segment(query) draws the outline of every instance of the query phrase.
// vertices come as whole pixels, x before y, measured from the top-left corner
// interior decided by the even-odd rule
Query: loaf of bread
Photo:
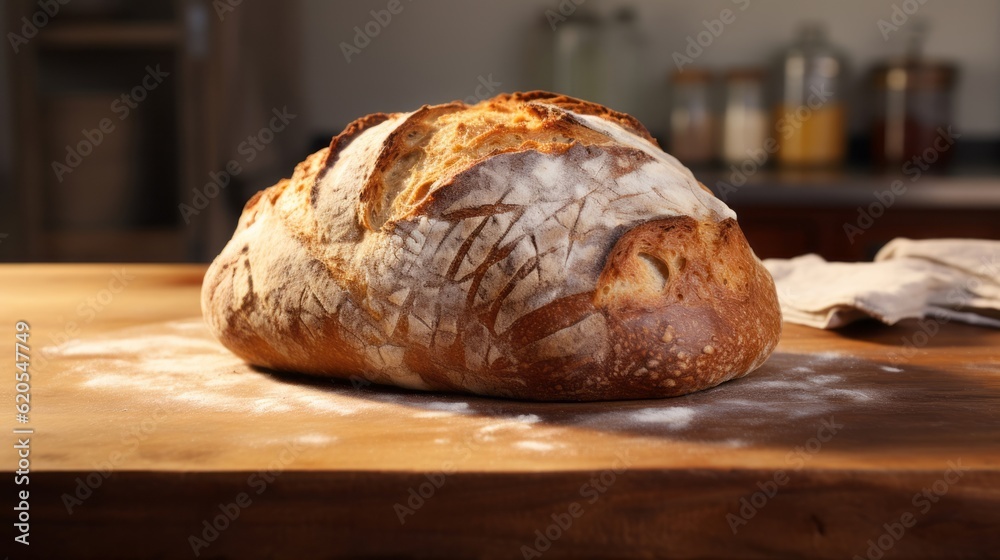
[[[773,281],[747,243],[732,212],[675,159],[662,151],[636,119],[592,103],[543,92],[505,94],[472,106],[459,103],[423,107],[411,113],[375,114],[359,119],[296,168],[292,177],[257,194],[247,203],[233,237],[208,270],[203,284],[202,309],[211,331],[226,347],[252,364],[273,369],[436,391],[454,391],[531,400],[588,401],[676,396],[707,388],[753,371],[765,361],[779,340],[781,320]]]

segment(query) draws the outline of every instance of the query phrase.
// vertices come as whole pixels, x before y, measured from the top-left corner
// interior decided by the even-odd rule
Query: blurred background
[[[1000,6],[995,0],[709,0],[379,0],[344,2],[316,0],[1,0],[0,27],[7,37],[0,63],[0,261],[208,261],[229,238],[244,203],[255,192],[292,173],[293,166],[359,116],[460,99],[470,103],[506,91],[548,89],[592,100],[639,117],[665,149],[693,168],[698,178],[734,208],[751,243],[761,257],[785,257],[814,251],[829,259],[862,260],[894,236],[1000,238]]]

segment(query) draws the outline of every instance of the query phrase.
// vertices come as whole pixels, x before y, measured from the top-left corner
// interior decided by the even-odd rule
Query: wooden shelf
[[[695,171],[695,176],[727,203],[737,206],[824,207],[852,207],[869,204],[875,201],[874,194],[890,190],[895,181],[902,181],[904,194],[894,197],[894,204],[900,207],[930,209],[1000,209],[1000,177],[994,174],[956,175],[925,175],[914,180],[914,176],[887,174],[852,173],[785,173],[767,170],[760,172],[749,178],[745,184],[734,187],[730,173]]]
[[[40,42],[46,47],[68,48],[95,47],[173,47],[179,43],[183,35],[179,24],[171,22],[91,23],[68,23],[58,24],[54,23],[39,34]]]

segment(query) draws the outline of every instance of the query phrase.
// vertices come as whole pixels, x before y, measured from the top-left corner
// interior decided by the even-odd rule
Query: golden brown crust
[[[202,303],[209,326],[224,345],[250,362],[270,368],[337,377],[360,376],[377,383],[538,400],[597,400],[674,396],[702,389],[751,372],[772,352],[780,333],[780,318],[772,279],[750,250],[730,210],[652,143],[647,131],[631,117],[583,101],[543,92],[502,95],[471,107],[458,103],[429,107],[408,114],[376,115],[355,121],[325,149],[302,161],[291,177],[250,199],[231,242],[206,273]]]
[[[572,111],[576,113],[603,117],[617,122],[657,146],[659,145],[642,123],[630,115],[616,111],[600,105],[564,95],[535,90],[537,91],[513,93],[508,96],[502,95],[498,96],[497,100],[524,101],[542,101]]]
[[[382,214],[386,213],[399,194],[398,190],[386,187],[387,183],[399,184],[399,181],[392,181],[386,177],[392,167],[402,162],[412,167],[413,163],[407,160],[423,155],[420,149],[421,141],[433,132],[432,125],[437,117],[464,109],[465,105],[461,103],[452,103],[444,105],[432,106],[425,105],[405,118],[393,132],[386,138],[378,155],[373,164],[371,173],[367,181],[361,189],[359,214],[362,225],[371,230],[377,229],[386,219]]]
[[[374,113],[357,119],[351,123],[339,134],[331,139],[326,158],[324,160],[324,167],[329,167],[334,164],[342,149],[348,145],[350,141],[365,130],[371,127],[386,121],[394,115],[383,113]]]

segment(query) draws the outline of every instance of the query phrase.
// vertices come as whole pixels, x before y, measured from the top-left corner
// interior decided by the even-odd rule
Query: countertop
[[[214,341],[200,320],[199,293],[204,267],[152,265],[4,265],[0,267],[0,326],[13,350],[16,321],[29,323],[31,412],[23,425],[8,408],[7,426],[30,431],[30,546],[12,545],[13,557],[299,558],[415,555],[505,558],[620,557],[753,557],[787,555],[818,557],[985,557],[1000,551],[1000,332],[963,325],[908,322],[890,328],[870,322],[832,333],[786,323],[778,350],[758,372],[706,391],[674,399],[580,404],[529,403],[460,395],[428,394],[261,371],[245,365]],[[11,504],[18,486],[7,476],[3,492]],[[8,403],[15,399],[13,378],[2,389]],[[16,465],[15,450],[8,444],[5,465]]]

